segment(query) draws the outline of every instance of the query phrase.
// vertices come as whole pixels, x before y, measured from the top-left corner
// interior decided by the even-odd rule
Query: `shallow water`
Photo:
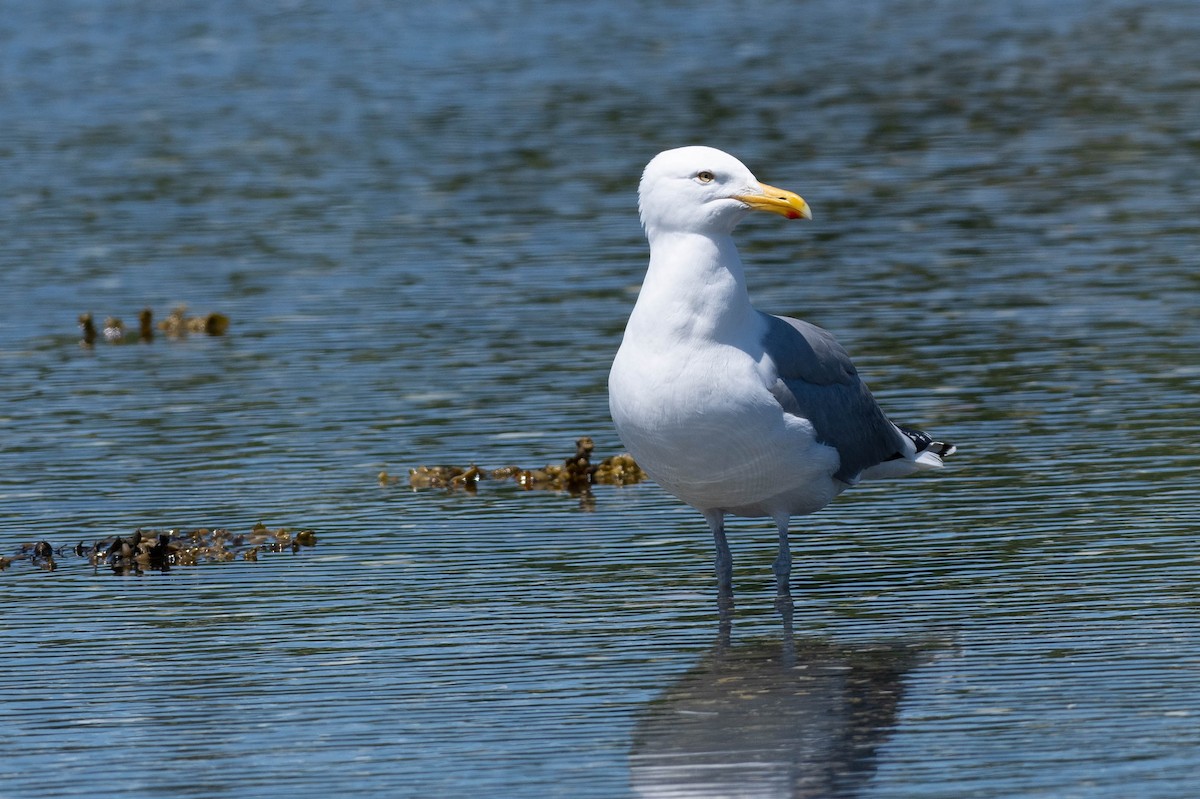
[[[0,779],[10,796],[729,796],[938,797],[1190,797],[1200,769],[1200,564],[1194,551],[1199,383],[1200,16],[1189,3],[722,3],[648,10],[629,3],[321,6],[304,2],[154,4],[67,0],[7,10],[0,20],[0,272],[0,554],[41,539],[68,546],[149,526],[312,527],[315,549],[121,578],[69,556],[51,573],[21,559],[0,574]],[[592,511],[571,496],[485,483],[476,495],[378,485],[377,473],[436,463],[536,466],[564,458],[585,433],[603,456],[620,450],[606,411],[605,378],[646,259],[633,197],[640,168],[658,149],[699,141],[735,152],[765,181],[800,191],[815,209],[811,225],[751,219],[738,232],[758,306],[807,318],[837,332],[891,414],[961,445],[949,469],[935,476],[862,486],[794,527],[796,612],[790,636],[772,606],[770,524],[732,522],[737,607],[729,630],[718,621],[708,538],[700,517],[651,485],[597,488]],[[229,335],[80,348],[77,314],[162,317],[177,303],[230,316]]]

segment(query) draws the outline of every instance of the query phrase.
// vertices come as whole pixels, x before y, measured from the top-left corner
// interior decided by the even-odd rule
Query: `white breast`
[[[717,343],[692,341],[681,347],[662,340],[651,346],[625,340],[610,372],[610,408],[617,430],[632,455],[663,488],[689,504],[702,509],[719,508],[746,515],[772,515],[776,500],[795,505],[800,491],[800,506],[790,512],[809,512],[826,504],[839,490],[830,479],[838,464],[836,451],[816,443],[813,428],[806,420],[784,414],[760,376],[758,364],[742,349]]]

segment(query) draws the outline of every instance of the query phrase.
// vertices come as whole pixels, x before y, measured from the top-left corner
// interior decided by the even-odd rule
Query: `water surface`
[[[64,546],[153,526],[312,527],[315,549],[122,578],[65,555],[53,573],[20,559],[0,575],[0,778],[11,796],[723,796],[940,797],[1188,797],[1200,768],[1200,644],[1195,537],[1200,330],[1197,201],[1200,191],[1200,17],[1189,3],[884,0],[864,3],[544,4],[214,3],[156,4],[69,0],[10,8],[0,20],[0,554],[43,539]],[[937,476],[864,486],[794,526],[796,612],[790,635],[772,607],[771,525],[747,520],[731,524],[738,606],[728,629],[719,622],[704,522],[651,484],[597,490],[592,511],[570,496],[487,483],[476,495],[380,486],[375,476],[427,463],[537,466],[564,458],[586,433],[603,456],[620,450],[606,410],[605,378],[647,257],[634,208],[639,169],[656,151],[685,143],[709,143],[737,154],[765,181],[800,191],[815,209],[811,225],[754,218],[738,231],[756,303],[835,330],[891,414],[961,445],[951,467]],[[165,314],[178,303],[231,317],[228,335],[80,348],[76,316]]]

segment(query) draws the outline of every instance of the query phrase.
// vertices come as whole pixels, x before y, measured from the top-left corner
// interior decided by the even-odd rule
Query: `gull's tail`
[[[872,479],[900,477],[917,471],[940,468],[944,466],[943,458],[954,454],[957,448],[953,444],[937,441],[922,431],[894,425],[903,438],[904,451],[898,453],[892,458],[867,469],[860,475],[862,479]]]
[[[954,454],[957,448],[954,444],[937,441],[923,431],[897,426],[901,433],[913,442],[915,450],[912,458],[919,468],[940,468],[944,465],[943,458]]]

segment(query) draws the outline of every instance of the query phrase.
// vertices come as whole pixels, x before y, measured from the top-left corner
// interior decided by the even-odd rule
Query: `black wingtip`
[[[902,433],[912,440],[918,453],[929,451],[941,457],[949,456],[958,449],[954,444],[937,441],[923,431],[898,426]]]

